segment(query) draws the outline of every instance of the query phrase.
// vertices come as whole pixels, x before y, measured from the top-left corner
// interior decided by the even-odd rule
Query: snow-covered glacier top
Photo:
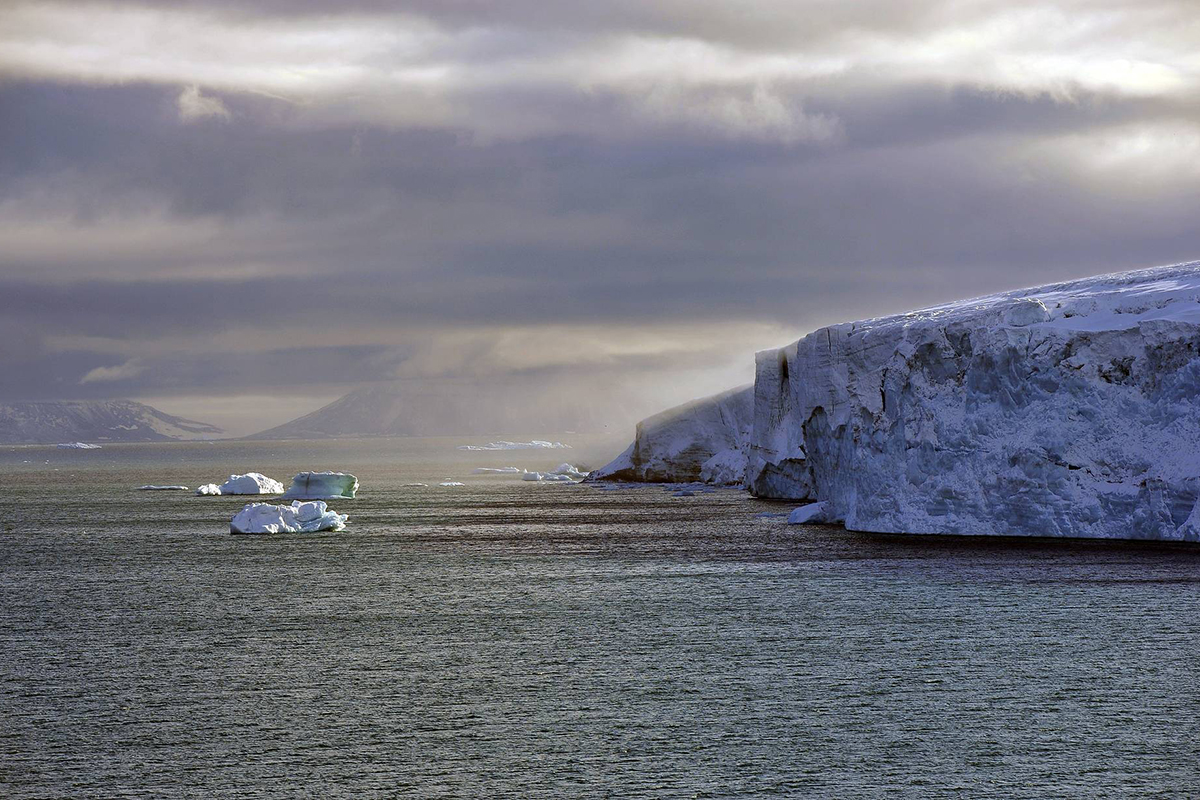
[[[1148,321],[1176,321],[1200,324],[1200,260],[1177,265],[1106,274],[1030,288],[1008,291],[933,306],[915,311],[835,325],[823,330],[848,330],[852,335],[914,327],[944,327],[963,322],[985,323],[989,321],[1017,327],[1033,325],[1083,331],[1126,330]]]

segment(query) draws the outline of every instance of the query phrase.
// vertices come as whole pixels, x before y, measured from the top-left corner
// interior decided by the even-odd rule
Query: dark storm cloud
[[[550,344],[576,325],[583,371],[655,372],[722,358],[713,341],[728,341],[727,359],[821,324],[1041,281],[1194,258],[1200,247],[1192,211],[1200,200],[1200,84],[1184,4],[763,3],[747,8],[726,3],[487,4],[262,2],[15,4],[0,35],[0,330],[0,396],[47,397],[226,392],[262,387],[343,386],[441,360],[470,370],[566,371]],[[689,328],[696,333],[692,352],[642,352],[621,335],[648,341]],[[526,331],[529,363],[487,343],[502,331]],[[543,358],[536,331],[552,328]]]

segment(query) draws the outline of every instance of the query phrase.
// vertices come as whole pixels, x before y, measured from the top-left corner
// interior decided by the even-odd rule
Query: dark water
[[[1190,797],[1200,795],[1199,549],[1165,547],[870,537],[827,528],[792,527],[755,514],[787,510],[731,491],[679,499],[650,486],[626,492],[468,477],[470,466],[547,466],[609,455],[603,441],[567,454],[458,454],[447,441],[139,446],[73,454],[44,449],[0,449],[0,797],[766,797]],[[334,505],[352,516],[342,534],[231,538],[226,525],[243,500],[131,491],[142,483],[205,482],[256,467],[281,480],[309,468],[352,468],[364,481],[360,499]],[[466,481],[459,489],[403,487],[444,478]]]

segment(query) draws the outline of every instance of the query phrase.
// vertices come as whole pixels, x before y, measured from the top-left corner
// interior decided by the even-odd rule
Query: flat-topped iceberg
[[[332,499],[353,499],[359,487],[359,482],[356,476],[346,473],[325,471],[327,472],[301,472],[294,477],[291,484],[283,495],[283,499],[327,500]]]
[[[740,485],[744,481],[754,416],[753,386],[744,386],[670,409],[647,419],[637,425],[635,439],[628,449],[610,463],[591,473],[592,479],[656,482],[696,482]]]
[[[509,467],[492,468],[482,467],[476,468],[472,470],[472,474],[520,474],[524,471],[519,467],[511,466]]]
[[[285,491],[283,485],[277,481],[259,473],[252,472],[241,475],[236,474],[232,475],[222,485],[206,484],[197,488],[196,495],[247,495],[270,494],[281,494]]]
[[[757,354],[745,484],[755,496],[807,502],[795,517],[841,523],[854,531],[1200,541],[1200,262],[1078,280],[951,303],[916,312],[825,327],[786,347]],[[600,473],[626,480],[713,480],[697,475],[697,461],[719,441],[737,442],[744,429],[737,414],[724,423],[709,400],[700,411],[712,424],[698,426],[676,410],[642,422],[634,446]]]
[[[264,503],[252,503],[247,505],[232,518],[230,526],[231,534],[258,534],[303,533],[321,531],[341,531],[345,526],[348,516],[327,509],[326,503],[322,501],[305,502],[293,501],[291,505],[279,505]]]

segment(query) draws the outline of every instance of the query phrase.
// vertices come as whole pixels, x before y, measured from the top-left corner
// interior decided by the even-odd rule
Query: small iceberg
[[[72,442],[68,443],[60,443],[56,445],[60,449],[91,450],[97,450],[102,449],[100,445],[90,444],[82,442]]]
[[[443,481],[438,484],[439,486],[444,487],[461,487],[466,485],[463,482],[455,481]]]
[[[491,468],[481,467],[473,469],[471,474],[520,474],[524,471],[518,467],[513,466],[511,467]]]
[[[414,488],[427,488],[428,484],[417,482],[409,483],[404,484],[405,487]]]
[[[817,502],[805,505],[795,509],[788,515],[787,524],[791,525],[808,524],[821,524],[829,521],[825,515],[826,507],[826,502]]]
[[[265,503],[252,503],[247,505],[232,518],[229,532],[236,534],[306,533],[326,530],[337,531],[344,529],[348,516],[327,509],[326,503],[322,501],[305,502],[293,501],[291,505],[277,505]]]
[[[170,491],[174,490],[179,491],[187,491],[189,487],[182,485],[144,485],[137,488],[141,491]]]
[[[283,495],[283,499],[325,500],[332,499],[353,499],[359,487],[359,482],[356,476],[346,473],[325,471],[327,472],[301,472],[292,479],[291,485]]]
[[[538,440],[527,442],[516,442],[502,441],[492,442],[485,445],[460,445],[456,449],[467,451],[491,451],[537,449],[571,449],[571,446],[560,442],[553,442]]]
[[[549,474],[564,475],[574,479],[581,480],[588,476],[588,472],[581,471],[571,464],[567,463],[562,463]]]
[[[262,474],[252,472],[242,475],[230,475],[229,479],[219,486],[212,484],[205,484],[196,489],[195,495],[239,495],[282,494],[285,490],[281,483]]]

